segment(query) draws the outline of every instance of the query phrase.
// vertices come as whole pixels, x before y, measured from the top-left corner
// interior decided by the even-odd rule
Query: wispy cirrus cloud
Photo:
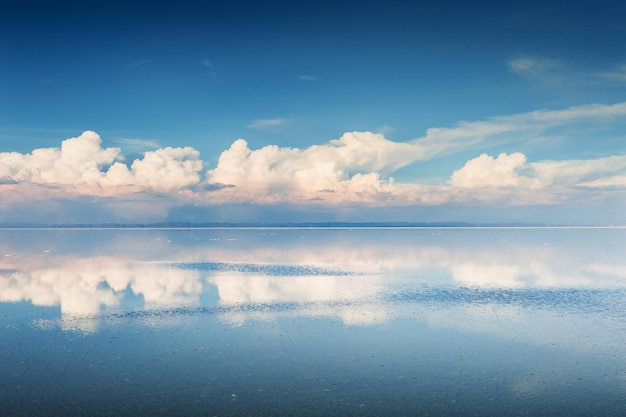
[[[553,70],[557,69],[559,66],[559,62],[549,59],[525,56],[522,56],[515,58],[508,61],[508,65],[510,70],[515,73],[526,78],[535,79],[545,79],[552,75]]]
[[[298,79],[305,81],[316,81],[320,79],[316,76],[310,75],[298,75]]]
[[[261,130],[273,128],[283,125],[288,121],[282,118],[274,118],[272,119],[257,119],[250,123],[247,127],[253,129],[257,129]]]
[[[616,69],[612,71],[597,73],[593,75],[597,78],[620,82],[626,82],[626,64],[622,64]]]
[[[160,146],[157,140],[151,139],[129,138],[119,138],[115,140],[115,142],[127,148],[136,150],[151,149],[158,149]]]

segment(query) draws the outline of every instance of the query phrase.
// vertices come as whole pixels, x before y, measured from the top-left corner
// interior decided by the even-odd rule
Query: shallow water
[[[349,416],[626,416],[626,229],[306,229],[64,230],[0,230],[0,416],[140,416],[144,415],[253,416],[312,415]]]

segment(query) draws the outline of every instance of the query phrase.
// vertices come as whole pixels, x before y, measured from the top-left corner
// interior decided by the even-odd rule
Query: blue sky
[[[348,2],[211,2],[199,5],[194,2],[22,2],[0,6],[0,222],[199,221],[510,221],[626,224],[626,31],[622,17],[626,7],[617,1],[490,2],[391,2],[378,3]]]

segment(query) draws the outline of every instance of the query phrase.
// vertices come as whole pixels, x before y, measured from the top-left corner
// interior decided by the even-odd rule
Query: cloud
[[[378,133],[384,136],[387,135],[389,135],[395,131],[394,127],[393,126],[386,125],[379,127],[376,131],[376,133]]]
[[[300,75],[299,74],[298,79],[306,81],[317,81],[318,79],[318,77],[310,75]]]
[[[286,119],[276,118],[274,119],[257,119],[248,125],[248,128],[262,130],[277,127],[282,125],[286,123]]]
[[[203,167],[198,152],[191,147],[177,148],[165,148],[144,153],[144,158],[135,160],[130,167],[119,161],[122,159],[119,148],[101,148],[101,137],[93,131],[87,131],[77,137],[64,140],[59,148],[43,148],[34,150],[31,154],[23,154],[15,152],[0,153],[0,177],[7,181],[11,180],[22,183],[70,186],[79,194],[106,194],[115,192],[115,188],[128,186],[155,191],[172,191],[198,183],[200,179],[199,173]]]
[[[13,184],[17,184],[17,181],[12,178],[8,176],[3,176],[5,177],[0,177],[0,185]]]
[[[213,68],[213,66],[211,62],[207,59],[206,59],[202,61],[201,65],[209,68]]]
[[[8,153],[0,153],[0,177],[7,177],[20,182],[69,184],[98,182],[103,178],[102,167],[110,164],[119,159],[120,149],[116,148],[101,149],[101,138],[94,132],[87,131],[78,137],[64,140],[60,148],[43,148],[34,150],[31,154],[22,154],[14,152]]]
[[[555,61],[547,59],[527,57],[527,55],[510,60],[508,63],[510,69],[515,73],[524,77],[535,79],[545,78],[551,71],[560,65]]]
[[[126,185],[131,186],[137,186],[151,190],[167,192],[182,189],[198,183],[203,164],[199,157],[199,152],[190,147],[178,148],[168,147],[154,151],[146,152],[143,159],[135,160],[130,167],[118,162],[113,164],[106,173],[103,183],[110,186]]]
[[[289,202],[313,200],[331,203],[347,202],[376,203],[383,205],[402,204],[439,204],[464,198],[455,190],[490,187],[516,187],[526,190],[542,188],[554,184],[577,186],[574,176],[566,180],[554,170],[565,170],[572,176],[578,170],[594,167],[587,177],[604,173],[600,168],[607,161],[526,163],[525,156],[518,153],[500,156],[497,160],[485,155],[469,162],[454,174],[449,182],[435,187],[417,183],[397,184],[391,174],[401,168],[440,156],[478,148],[530,140],[544,134],[548,129],[569,124],[603,122],[611,118],[626,115],[626,102],[613,105],[590,105],[555,111],[544,110],[492,118],[484,121],[462,122],[451,128],[429,128],[425,136],[406,142],[391,141],[382,135],[369,132],[349,132],[330,142],[303,149],[269,145],[253,151],[244,139],[237,140],[220,156],[217,166],[207,173],[207,183],[233,186],[219,194],[224,201]],[[621,164],[623,160],[619,158],[612,163]]]
[[[622,82],[626,82],[626,63],[618,67],[615,71],[597,73],[594,75],[598,78],[601,78],[613,81]]]
[[[449,181],[451,187],[448,191],[452,200],[461,201],[475,200],[511,205],[529,205],[562,203],[568,201],[589,202],[589,200],[607,197],[601,191],[611,188],[626,188],[626,155],[584,160],[527,162],[526,156],[520,153],[506,154],[502,153],[495,158],[486,154],[481,155],[468,161],[464,166],[453,173]]]
[[[324,200],[340,200],[359,199],[357,194],[374,194],[392,192],[391,182],[381,179],[381,173],[387,173],[414,161],[419,157],[420,147],[405,143],[400,143],[387,140],[382,135],[369,132],[349,132],[325,145],[316,145],[305,149],[291,148],[283,148],[273,145],[252,151],[245,140],[241,139],[234,142],[229,149],[223,152],[218,161],[217,167],[207,173],[208,182],[213,183],[233,185],[230,189],[224,190],[224,197],[270,202],[274,201],[305,200],[322,196]]]
[[[133,149],[156,149],[160,147],[160,146],[156,140],[150,139],[126,138],[120,138],[115,140],[115,142],[128,148]]]
[[[424,136],[403,142],[390,140],[380,133],[352,131],[327,142],[303,148],[270,145],[252,150],[244,139],[235,140],[219,157],[217,165],[206,172],[199,152],[192,147],[159,148],[145,152],[141,158],[126,162],[119,147],[103,148],[100,136],[88,130],[79,136],[62,141],[60,148],[40,148],[28,154],[13,152],[0,153],[0,205],[5,211],[32,201],[59,201],[82,196],[110,198],[103,206],[114,208],[154,205],[153,213],[167,213],[167,207],[189,205],[198,207],[218,204],[287,203],[303,205],[348,204],[380,206],[432,205],[481,201],[498,201],[503,204],[539,204],[561,202],[571,198],[579,199],[585,192],[598,198],[624,185],[626,156],[581,160],[551,161],[528,161],[524,154],[517,152],[489,155],[485,150],[546,137],[552,129],[582,124],[603,126],[626,115],[626,102],[610,105],[589,105],[557,110],[541,110],[475,121],[462,121],[451,127],[429,128]],[[447,180],[431,181],[397,182],[392,175],[399,169],[440,157],[475,150],[478,156],[460,164]],[[267,128],[285,123],[284,119],[256,120],[250,127]],[[122,138],[122,144],[157,147],[156,142]]]
[[[622,102],[611,105],[601,105],[597,104],[567,108],[563,110],[540,110],[512,115],[495,117],[483,121],[465,122],[460,122],[453,128],[429,128],[426,135],[411,142],[416,145],[424,147],[424,159],[429,159],[440,154],[475,149],[486,144],[490,146],[501,144],[527,141],[540,136],[548,129],[569,124],[582,123],[606,122],[608,119],[626,115],[626,102]]]
[[[449,181],[452,186],[461,188],[514,187],[533,189],[544,189],[555,185],[568,186],[593,186],[595,181],[606,181],[606,175],[618,173],[623,175],[619,177],[612,176],[611,179],[622,178],[626,173],[626,155],[584,160],[554,161],[546,161],[531,163],[527,163],[526,156],[520,153],[514,153],[509,155],[502,153],[495,159],[487,154],[483,154],[467,162],[462,168],[455,171]],[[614,180],[607,182],[612,185],[616,185]]]
[[[514,153],[509,155],[502,153],[496,159],[486,154],[482,154],[478,157],[468,161],[463,168],[455,171],[450,180],[452,186],[461,188],[494,187],[520,186],[523,181],[526,177],[520,176],[519,170],[526,164],[526,156],[520,153]]]

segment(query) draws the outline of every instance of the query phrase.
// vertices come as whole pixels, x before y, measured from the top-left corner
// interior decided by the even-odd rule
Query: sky
[[[619,1],[485,1],[285,2],[97,1],[61,2],[24,1],[0,4],[0,223],[73,223],[189,221],[194,222],[441,222],[511,222],[605,225],[626,224],[626,27],[623,23],[626,6]]]

